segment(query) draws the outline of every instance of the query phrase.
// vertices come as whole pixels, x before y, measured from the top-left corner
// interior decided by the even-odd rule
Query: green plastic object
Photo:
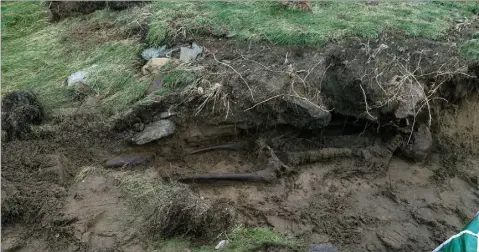
[[[459,232],[458,234],[454,235],[447,240],[434,250],[432,252],[479,252],[479,211],[472,220],[466,225],[464,229]]]

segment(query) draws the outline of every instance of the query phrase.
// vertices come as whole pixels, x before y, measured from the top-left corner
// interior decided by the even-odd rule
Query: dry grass
[[[169,184],[163,183],[159,180],[147,178],[144,174],[132,173],[123,173],[116,177],[120,182],[120,187],[124,193],[128,195],[137,211],[142,215],[144,219],[142,228],[155,239],[166,239],[171,237],[188,235],[202,242],[207,242],[228,231],[234,223],[235,214],[233,208],[229,207],[225,202],[212,200],[203,199],[197,196],[187,185],[174,183]]]

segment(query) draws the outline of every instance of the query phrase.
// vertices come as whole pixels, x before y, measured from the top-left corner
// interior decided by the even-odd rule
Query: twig
[[[324,58],[322,58],[322,59],[318,61],[318,62],[314,67],[310,69],[304,79],[305,82],[306,80],[312,71],[320,64],[324,62]]]
[[[374,120],[377,120],[377,117],[372,116],[369,111],[369,106],[368,106],[366,94],[361,84],[359,84],[360,87],[362,91],[364,98],[365,105],[366,109],[366,113]]]
[[[239,76],[243,81],[246,85],[248,89],[249,90],[253,101],[254,101],[254,97],[253,92],[246,80],[243,78],[241,74],[230,65],[223,62],[218,61],[216,58],[214,53],[212,53],[214,60],[219,63],[228,67],[233,70],[233,71],[239,75]]]
[[[269,101],[276,98],[284,96],[284,94],[279,94],[281,95],[277,95],[269,98],[258,103],[257,103],[251,107],[246,109],[246,110],[243,111],[246,112],[254,108],[259,105]]]
[[[285,96],[297,98],[304,100],[308,102],[317,108],[325,112],[330,112],[334,110],[334,108],[329,110],[323,108],[312,102],[306,98],[298,95],[283,94],[279,94],[266,99],[253,105],[252,107],[247,108],[247,109],[243,111],[246,112],[254,108],[259,105],[274,99],[279,97],[283,97]]]

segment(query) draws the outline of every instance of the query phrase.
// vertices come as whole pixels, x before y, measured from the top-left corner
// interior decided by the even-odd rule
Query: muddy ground
[[[2,141],[2,248],[6,251],[153,251],[151,241],[137,224],[139,220],[119,186],[119,178],[127,172],[160,183],[168,183],[183,177],[203,173],[256,172],[270,168],[268,157],[259,147],[267,145],[292,172],[276,173],[270,169],[273,183],[253,182],[227,182],[189,183],[192,190],[202,199],[224,199],[237,213],[238,221],[248,226],[269,226],[287,236],[303,239],[305,243],[332,243],[342,251],[430,251],[462,227],[479,210],[478,163],[479,116],[474,110],[479,106],[477,64],[459,60],[453,44],[422,40],[390,40],[386,37],[370,43],[353,41],[343,42],[320,49],[312,47],[282,47],[269,44],[250,44],[210,38],[200,41],[206,52],[191,69],[198,72],[198,81],[134,107],[126,113],[106,119],[82,108],[52,112],[40,126],[34,126],[33,136],[24,140]],[[411,85],[407,91],[421,86],[431,101],[417,114],[415,95],[383,104],[375,83],[388,83],[399,76]],[[157,120],[167,111],[176,113],[168,118],[177,125],[174,135],[140,146],[133,145],[129,140],[150,123]],[[432,147],[426,149],[426,156],[408,152],[408,144],[421,125],[431,129],[433,138]],[[152,160],[141,165],[102,169],[108,159],[137,154],[149,154]],[[216,150],[187,156],[190,151],[207,145],[243,142],[245,147],[232,150]],[[413,114],[408,106],[411,99],[415,102]],[[394,139],[400,139],[400,143],[390,148]],[[214,245],[218,240],[207,240],[205,244]]]

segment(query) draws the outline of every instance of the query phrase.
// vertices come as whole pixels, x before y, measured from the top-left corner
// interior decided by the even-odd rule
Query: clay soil
[[[256,45],[209,39],[200,42],[208,51],[198,64],[206,69],[199,84],[205,93],[216,83],[221,83],[222,89],[200,110],[204,100],[194,95],[173,94],[160,99],[158,103],[134,107],[129,113],[112,119],[108,122],[80,109],[64,115],[54,112],[45,123],[53,130],[34,138],[2,142],[2,248],[12,251],[151,251],[151,243],[136,225],[137,219],[119,187],[117,178],[126,171],[165,183],[199,173],[228,172],[254,172],[267,168],[255,148],[241,148],[234,150],[217,150],[186,156],[190,150],[211,145],[238,142],[256,143],[261,138],[278,153],[314,150],[325,148],[348,148],[365,149],[390,138],[390,128],[381,129],[364,115],[363,97],[359,90],[344,95],[358,96],[360,106],[344,105],[335,98],[334,104],[316,95],[321,86],[348,81],[361,71],[356,68],[361,63],[342,69],[327,69],[329,58],[368,60],[348,54],[356,48],[341,51],[336,48],[320,51],[314,48],[282,47],[266,44]],[[457,99],[454,104],[436,104],[432,129],[434,142],[431,152],[425,160],[416,162],[406,158],[400,149],[394,152],[392,158],[385,158],[377,165],[353,156],[344,156],[302,164],[292,165],[295,172],[279,178],[273,183],[247,182],[232,182],[191,184],[192,190],[204,199],[225,199],[236,209],[240,222],[247,226],[269,226],[288,237],[298,237],[308,243],[332,243],[342,251],[430,251],[459,230],[479,210],[478,166],[479,115],[475,111],[479,104],[479,97],[470,85],[477,85],[477,77],[458,79],[464,94],[450,96]],[[292,78],[284,64],[287,52],[298,76],[306,79],[300,70],[311,70],[306,87],[300,82],[296,83],[299,92],[312,101],[339,108],[326,128],[311,123],[312,119],[275,100],[247,110],[258,103],[290,89]],[[171,118],[178,126],[174,136],[141,146],[134,146],[128,141],[141,126],[155,120],[160,113],[170,110],[179,112]],[[112,158],[145,153],[153,156],[150,162],[139,166],[102,170],[106,161]],[[433,45],[444,55],[442,59],[429,57],[423,68],[425,72],[435,64],[449,60],[449,45],[420,41],[407,41],[412,52]],[[325,91],[329,97],[337,97],[342,91],[331,89]],[[316,69],[312,69],[323,56],[327,60]],[[89,173],[89,166],[101,171]],[[412,59],[411,66],[415,66],[418,59]],[[379,48],[382,40],[371,48]],[[211,246],[218,241],[207,241]],[[252,98],[249,88],[255,93]]]

